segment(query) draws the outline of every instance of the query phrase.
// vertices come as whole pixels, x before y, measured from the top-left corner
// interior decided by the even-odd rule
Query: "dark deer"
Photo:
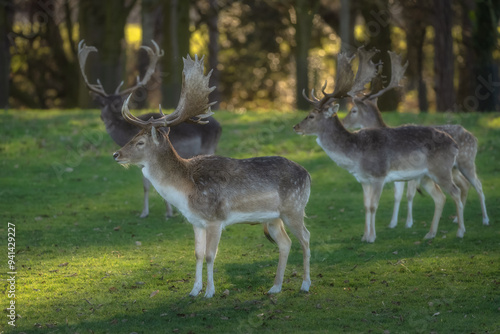
[[[189,159],[181,158],[170,141],[168,131],[160,130],[166,126],[173,126],[187,120],[206,123],[205,119],[211,114],[208,95],[215,87],[208,88],[209,75],[203,76],[203,65],[196,57],[194,61],[189,58],[184,60],[182,93],[178,106],[174,113],[145,121],[132,115],[128,109],[128,98],[123,107],[122,112],[125,120],[143,129],[131,141],[112,155],[119,164],[132,164],[140,166],[145,177],[150,181],[161,196],[176,207],[193,226],[195,238],[196,272],[194,285],[190,295],[197,296],[202,288],[202,274],[204,258],[207,263],[207,284],[205,297],[210,298],[215,292],[213,274],[214,262],[222,231],[226,226],[238,223],[262,223],[279,248],[279,262],[274,284],[268,293],[279,293],[281,289],[287,260],[291,246],[291,242],[284,228],[285,224],[299,240],[303,250],[304,273],[301,290],[308,291],[311,283],[309,271],[309,233],[304,224],[304,212],[310,193],[310,177],[307,171],[299,165],[282,157],[260,157],[240,160],[216,156],[199,156]]]
[[[489,220],[486,209],[485,198],[480,180],[477,178],[475,160],[477,153],[478,140],[475,136],[460,125],[449,125],[436,126],[433,128],[446,132],[457,142],[459,150],[456,162],[456,167],[453,171],[453,177],[454,181],[461,190],[461,195],[464,206],[467,198],[469,186],[472,185],[478,194],[480,200],[482,212],[482,221],[484,225],[489,225]],[[389,90],[399,86],[399,82],[403,76],[406,66],[402,64],[400,56],[393,52],[389,51],[391,62],[391,79],[387,87],[380,90],[376,93],[353,98],[354,106],[343,120],[344,126],[348,128],[388,128],[377,105],[377,98]],[[410,228],[413,224],[412,210],[413,206],[413,201],[419,181],[413,180],[408,182],[407,198],[408,200],[408,213],[406,223],[406,227]],[[389,227],[393,228],[397,225],[399,208],[404,189],[404,182],[395,182],[395,202],[392,219]]]
[[[316,98],[312,90],[310,99],[304,95],[314,108],[305,119],[294,127],[295,131],[300,134],[317,136],[317,142],[334,162],[350,172],[363,187],[365,212],[365,229],[362,241],[374,242],[376,238],[375,225],[375,216],[383,186],[388,182],[414,180],[421,180],[423,188],[431,194],[435,202],[435,210],[431,227],[425,238],[435,237],[445,200],[444,195],[436,183],[450,194],[456,203],[459,228],[456,237],[463,237],[465,230],[463,219],[463,207],[460,196],[460,189],[453,183],[452,170],[458,151],[458,147],[454,140],[446,133],[429,127],[415,126],[407,126],[396,128],[376,128],[364,129],[357,132],[348,132],[337,115],[339,105],[334,103],[340,99],[353,96],[377,74],[376,66],[371,60],[376,51],[369,51],[358,49],[359,63],[356,78],[352,70],[351,59],[341,52],[338,57],[337,74],[333,93],[325,93],[326,83],[323,89],[324,98],[320,99]]]
[[[146,88],[154,73],[158,59],[164,54],[153,40],[154,50],[146,46],[141,47],[149,56],[150,61],[144,77],[140,80],[138,76],[135,86],[122,90],[123,81],[116,89],[113,94],[107,94],[99,80],[94,84],[89,83],[85,71],[85,66],[88,55],[92,52],[97,52],[97,48],[90,46],[85,46],[83,39],[79,44],[78,57],[82,76],[93,97],[97,100],[101,107],[101,118],[109,135],[119,146],[123,146],[133,138],[136,134],[140,132],[141,128],[126,121],[121,114],[123,103],[126,97],[140,88]],[[178,124],[170,129],[170,139],[179,155],[184,158],[188,158],[199,155],[214,154],[222,131],[219,123],[213,118],[209,118],[209,124],[203,126],[197,123],[186,122]],[[143,180],[144,192],[144,205],[140,218],[148,217],[149,212],[149,191],[151,183],[144,176]],[[160,113],[147,113],[137,117],[143,120],[160,117]],[[167,209],[166,217],[172,217],[172,207],[166,202]]]

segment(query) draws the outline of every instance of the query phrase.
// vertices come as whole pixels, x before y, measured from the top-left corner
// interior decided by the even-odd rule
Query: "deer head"
[[[350,97],[354,97],[369,82],[376,76],[377,71],[376,66],[371,59],[378,51],[374,50],[367,51],[362,47],[356,51],[359,58],[358,69],[355,76],[352,67],[352,61],[356,55],[349,57],[344,53],[338,54],[337,67],[334,92],[330,93],[325,92],[326,85],[326,81],[322,89],[323,99],[318,99],[314,94],[314,90],[312,90],[309,98],[306,95],[304,90],[303,95],[312,105],[313,109],[304,120],[295,126],[294,129],[298,134],[316,135],[321,132],[324,125],[324,120],[336,115],[339,107],[335,102],[343,98]]]
[[[188,56],[183,59],[184,63],[182,87],[181,96],[177,107],[173,113],[165,115],[159,106],[160,117],[156,119],[152,117],[146,121],[140,119],[131,114],[128,105],[132,94],[131,93],[123,104],[122,111],[123,118],[129,123],[143,129],[119,151],[114,154],[115,160],[123,164],[131,164],[144,165],[146,161],[152,154],[152,150],[167,148],[175,153],[168,138],[168,131],[159,130],[159,128],[174,126],[186,121],[202,124],[208,123],[205,119],[212,115],[211,106],[217,102],[209,102],[209,95],[216,87],[209,87],[209,81],[212,71],[207,75],[204,75],[203,58],[200,61],[196,55],[194,60]]]
[[[101,118],[104,122],[108,133],[121,147],[138,131],[123,119],[121,113],[121,108],[126,97],[135,91],[146,86],[153,76],[158,60],[164,53],[154,41],[151,41],[153,45],[154,49],[146,46],[140,48],[146,51],[150,59],[148,67],[144,76],[141,80],[138,76],[135,85],[122,91],[123,81],[120,83],[112,94],[108,94],[104,89],[99,79],[94,83],[90,83],[85,73],[85,67],[89,53],[98,51],[96,47],[86,45],[83,40],[79,42],[78,51],[78,58],[81,72],[85,83],[94,99],[98,102],[101,107]]]
[[[344,125],[348,128],[360,128],[385,127],[386,125],[382,119],[381,114],[378,108],[377,103],[377,98],[389,90],[395,88],[400,87],[399,83],[401,80],[408,65],[408,61],[403,65],[401,60],[401,56],[392,51],[388,51],[391,59],[391,80],[387,86],[363,96],[358,96],[363,93],[364,88],[362,87],[354,91],[355,95],[352,100],[354,104],[353,108],[349,112],[347,116],[343,120]],[[372,83],[372,86],[381,86]],[[378,79],[381,81],[379,77],[373,79]]]

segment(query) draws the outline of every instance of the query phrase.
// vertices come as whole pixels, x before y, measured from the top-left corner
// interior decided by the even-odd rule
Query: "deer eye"
[[[314,115],[310,114],[312,115],[308,115],[307,118],[308,119],[313,119],[314,117]]]
[[[354,108],[352,109],[352,113],[356,113],[358,110]]]
[[[144,141],[141,141],[137,142],[136,146],[143,146],[145,144]]]

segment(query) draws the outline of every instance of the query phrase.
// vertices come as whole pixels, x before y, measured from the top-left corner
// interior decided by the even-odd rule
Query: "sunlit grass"
[[[311,233],[311,270],[313,283],[310,294],[300,293],[302,258],[300,247],[294,236],[282,293],[267,297],[276,269],[279,251],[263,237],[261,226],[231,226],[223,233],[215,268],[216,296],[209,300],[187,297],[194,280],[194,244],[192,228],[179,214],[165,222],[163,200],[157,195],[151,196],[151,214],[147,219],[139,219],[142,202],[142,183],[139,168],[124,169],[113,161],[111,155],[117,148],[107,135],[97,110],[67,111],[9,111],[3,113],[0,136],[0,201],[1,233],[5,236],[7,221],[16,224],[17,295],[17,332],[34,333],[132,333],[179,333],[322,332],[493,332],[500,329],[497,319],[499,310],[500,242],[499,220],[500,148],[499,131],[495,124],[499,114],[452,114],[424,115],[388,113],[384,116],[388,124],[417,123],[431,124],[460,123],[475,133],[479,139],[478,168],[486,196],[491,222],[489,227],[482,226],[478,195],[471,189],[465,211],[467,233],[463,240],[455,238],[457,226],[450,221],[455,209],[448,198],[436,238],[431,241],[423,240],[432,216],[433,204],[428,195],[416,197],[414,208],[415,226],[411,229],[404,228],[405,208],[402,203],[399,226],[395,229],[386,228],[392,213],[392,185],[386,185],[377,214],[377,241],[373,244],[360,243],[364,221],[361,186],[346,172],[335,165],[317,145],[314,138],[293,133],[292,128],[306,113],[250,112],[239,114],[215,112],[224,129],[217,154],[239,158],[261,155],[282,155],[303,165],[312,175],[312,193],[307,209],[306,223]],[[13,332],[4,319],[0,323],[0,331]],[[6,249],[6,238],[0,238],[0,249]],[[4,290],[7,286],[4,269],[1,275]]]

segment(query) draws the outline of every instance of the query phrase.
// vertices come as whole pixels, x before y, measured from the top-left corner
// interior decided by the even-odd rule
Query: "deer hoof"
[[[201,288],[194,287],[190,293],[189,295],[192,297],[194,297],[198,296],[199,292],[200,294]]]
[[[489,218],[487,217],[485,218],[483,218],[483,225],[484,225],[488,226],[489,224]]]
[[[413,225],[413,221],[407,221],[405,225],[406,228],[411,228]]]
[[[465,229],[458,229],[456,236],[456,237],[461,238],[463,238],[464,237]]]
[[[268,292],[268,294],[273,294],[281,292],[281,285],[274,285]]]
[[[213,297],[215,293],[215,289],[213,288],[207,288],[206,292],[204,297],[207,298],[211,298]]]
[[[429,232],[425,235],[424,239],[433,239],[435,237],[436,233],[434,232]]]
[[[308,292],[309,292],[309,289],[311,285],[311,282],[309,281],[304,281],[302,282],[301,291]]]
[[[392,220],[388,226],[390,228],[395,228],[397,225],[397,221],[394,222]]]

